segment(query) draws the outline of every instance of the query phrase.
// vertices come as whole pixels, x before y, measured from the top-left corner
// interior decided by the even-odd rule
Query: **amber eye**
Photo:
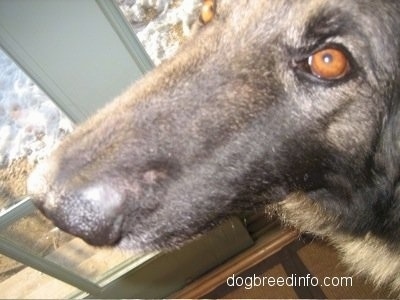
[[[200,16],[200,20],[203,24],[207,24],[208,23],[214,18],[215,14],[215,0],[204,0],[201,9]]]
[[[339,79],[347,75],[350,69],[350,65],[347,57],[345,53],[339,49],[331,48],[326,48],[315,53],[308,58],[308,64],[313,75],[317,77],[322,79],[329,80]]]

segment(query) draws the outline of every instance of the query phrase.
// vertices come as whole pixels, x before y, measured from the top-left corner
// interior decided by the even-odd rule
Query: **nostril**
[[[50,218],[49,212],[50,214],[51,212],[52,211],[48,208],[48,204],[45,197],[47,196],[43,195],[31,195],[31,198],[30,198],[35,206],[42,214],[48,218]]]
[[[43,213],[44,213],[44,207],[45,201],[44,196],[40,195],[30,195],[30,198],[36,207]]]

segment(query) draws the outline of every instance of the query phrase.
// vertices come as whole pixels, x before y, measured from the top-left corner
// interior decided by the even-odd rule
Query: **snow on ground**
[[[116,0],[127,19],[132,26],[138,37],[155,64],[159,64],[164,59],[170,57],[176,52],[181,42],[180,38],[189,37],[191,25],[198,19],[198,9],[201,4],[202,0]],[[157,17],[152,22],[148,23],[153,17]]]
[[[18,67],[0,48],[0,168],[8,165],[11,161],[26,156],[31,164],[47,156],[63,136],[73,130],[74,126],[53,103]],[[159,64],[162,60],[171,56],[176,52],[182,39],[189,35],[191,25],[197,18],[196,9],[200,6],[201,0],[117,0],[118,4],[155,64]]]
[[[43,92],[17,67],[15,63],[2,52],[0,52],[0,67],[1,71],[0,76],[0,165],[5,165],[13,160],[26,155],[31,159],[39,159],[48,153],[64,133],[71,131],[73,125],[69,121]]]

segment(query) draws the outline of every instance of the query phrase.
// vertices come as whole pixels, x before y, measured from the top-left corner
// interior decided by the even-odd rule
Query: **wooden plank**
[[[175,298],[196,299],[201,298],[212,291],[217,287],[225,282],[229,276],[240,273],[248,269],[281,250],[284,247],[293,241],[298,237],[298,232],[291,230],[278,227],[269,231],[256,242],[255,245],[236,256],[224,264],[218,267],[174,294],[170,295],[170,298]]]

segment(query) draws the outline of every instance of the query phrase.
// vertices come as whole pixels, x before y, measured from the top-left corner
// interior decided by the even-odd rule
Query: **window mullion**
[[[57,264],[28,251],[24,249],[20,246],[5,238],[0,235],[0,253],[1,253],[11,258],[37,270],[53,277],[59,280],[76,287],[81,290],[89,293],[93,295],[98,295],[102,289],[98,285]]]

